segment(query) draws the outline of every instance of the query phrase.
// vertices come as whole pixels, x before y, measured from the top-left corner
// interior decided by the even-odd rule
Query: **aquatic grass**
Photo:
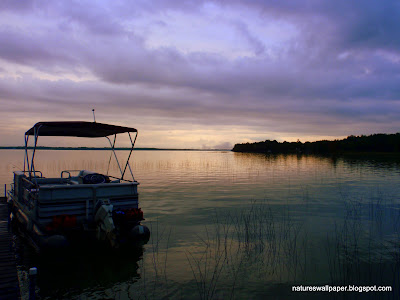
[[[242,289],[252,273],[256,276],[277,278],[288,280],[295,280],[306,268],[301,263],[301,255],[307,252],[298,247],[302,242],[299,235],[303,230],[301,224],[296,223],[292,220],[290,210],[286,208],[279,212],[273,210],[270,204],[266,201],[260,202],[252,201],[250,205],[231,211],[222,211],[215,210],[212,224],[205,227],[205,236],[198,239],[203,243],[198,250],[199,255],[188,251],[186,255],[201,299],[212,299],[217,291],[224,292],[224,298],[234,298],[236,289]],[[239,276],[241,286],[239,286]]]
[[[258,290],[268,289],[268,284],[275,285],[278,281],[290,289],[291,285],[301,284],[362,285],[392,285],[393,289],[399,288],[400,252],[399,210],[388,210],[385,201],[376,199],[372,202],[364,201],[361,197],[358,201],[348,198],[343,207],[343,222],[335,222],[333,231],[327,234],[324,246],[329,282],[315,281],[308,275],[308,269],[318,268],[318,262],[314,261],[309,249],[314,249],[319,246],[309,239],[309,233],[303,221],[296,221],[289,206],[282,205],[273,207],[268,201],[251,201],[249,205],[229,210],[221,210],[215,209],[210,222],[198,237],[199,247],[185,251],[187,263],[192,276],[179,283],[169,279],[168,272],[169,266],[168,256],[172,231],[157,220],[148,223],[152,233],[151,238],[145,249],[143,259],[139,261],[140,278],[133,278],[97,294],[105,299],[152,299],[187,298],[189,294],[193,299],[235,299],[247,297],[249,286],[259,284]],[[392,225],[394,234],[389,239],[374,240],[373,237],[388,224]],[[363,299],[364,294],[333,294],[329,296],[335,299]],[[378,294],[383,299],[397,299],[393,294]],[[373,211],[372,216],[378,216],[371,219],[368,215],[368,211]],[[367,296],[373,298],[372,294]]]
[[[131,284],[137,288],[120,291],[122,295],[129,295],[129,299],[168,299],[190,294],[197,299],[233,299],[245,297],[250,285],[261,282],[273,285],[277,282],[289,285],[301,284],[362,285],[391,285],[394,289],[399,288],[400,252],[399,210],[389,209],[383,198],[366,201],[362,198],[355,200],[349,197],[343,204],[343,222],[335,221],[333,231],[326,234],[326,239],[321,244],[310,239],[310,234],[304,221],[295,220],[289,205],[272,206],[268,201],[251,201],[249,205],[229,210],[215,209],[210,222],[198,236],[199,246],[185,251],[186,261],[193,277],[182,283],[173,282],[167,277],[169,243],[171,232],[156,221],[150,224],[153,235],[144,254],[148,258],[141,261],[141,279]],[[394,234],[388,241],[385,237],[374,239],[389,223],[393,229]],[[317,268],[324,269],[325,264],[327,272],[327,279],[313,279],[313,273]],[[360,298],[364,295],[352,294],[336,294],[330,296],[335,299]],[[325,256],[321,252],[322,266],[314,258],[312,252],[321,247],[325,250]],[[379,294],[384,299],[395,299],[393,294]]]
[[[253,201],[247,208],[229,212],[216,210],[213,223],[205,230],[207,236],[203,239],[204,254],[200,258],[191,253],[186,257],[191,264],[193,276],[198,285],[201,299],[209,299],[218,291],[230,290],[226,286],[231,286],[231,291],[225,294],[226,298],[235,298],[235,292],[243,288],[250,273],[263,277],[267,281],[277,277],[280,282],[313,282],[307,273],[309,267],[314,269],[318,267],[308,251],[311,247],[315,250],[318,245],[309,241],[309,233],[301,222],[294,222],[289,207],[282,208],[278,211],[266,202],[260,203]],[[392,285],[393,289],[399,288],[400,252],[399,209],[394,213],[381,196],[372,200],[346,198],[343,211],[343,222],[335,222],[333,232],[327,233],[325,242],[321,247],[325,249],[326,265],[330,282],[323,281],[318,284],[344,285]],[[395,234],[389,242],[385,237],[376,238],[388,224],[392,226]],[[350,295],[338,294],[333,296],[346,298]],[[394,295],[389,293],[381,296],[389,298]],[[210,232],[214,232],[214,239],[210,238]],[[366,214],[366,209],[370,209],[370,215]],[[220,284],[213,280],[221,280]]]
[[[158,155],[152,162],[152,166],[142,166],[142,182],[149,182],[143,203],[147,203],[149,213],[157,211],[151,207],[165,187],[158,191],[160,179],[169,183],[166,191],[173,191],[167,198],[169,209],[179,205],[180,211],[172,216],[166,215],[159,219],[158,230],[162,231],[165,225],[176,226],[171,235],[171,244],[167,240],[168,229],[144,247],[143,259],[138,261],[140,278],[121,277],[129,286],[129,299],[142,299],[199,299],[199,292],[184,250],[190,251],[194,259],[200,259],[207,243],[210,251],[218,251],[223,257],[222,270],[216,284],[214,298],[232,299],[261,298],[263,292],[271,293],[268,298],[307,298],[308,294],[290,294],[286,297],[277,295],[276,289],[289,289],[292,284],[310,284],[346,282],[343,277],[367,283],[392,282],[393,287],[399,284],[398,262],[399,258],[399,237],[394,224],[387,224],[386,219],[399,220],[398,209],[388,209],[384,199],[390,191],[382,190],[378,193],[368,193],[374,188],[369,185],[386,180],[378,178],[386,169],[371,168],[367,165],[361,168],[358,163],[347,173],[350,163],[345,164],[340,160],[330,169],[320,167],[323,160],[310,162],[302,174],[311,176],[292,185],[289,199],[285,197],[287,179],[281,176],[292,176],[287,167],[282,169],[274,163],[263,164],[259,159],[251,161],[251,165],[240,158],[241,170],[246,168],[248,174],[260,169],[261,177],[254,182],[241,178],[244,174],[232,169],[237,167],[229,160],[231,171],[218,176],[229,184],[242,183],[241,188],[233,186],[232,190],[232,201],[219,202],[219,194],[212,198],[215,202],[207,198],[220,187],[214,181],[214,170],[203,171],[203,167],[184,164],[178,168],[185,176],[178,177],[176,172],[156,172],[163,169],[153,165],[159,160]],[[246,197],[263,197],[267,194],[273,199],[262,208],[265,213],[262,222],[241,215],[250,213],[250,205],[262,205],[264,200],[246,201]],[[210,242],[205,243],[207,234],[204,227],[198,227],[198,223],[178,219],[185,216],[188,212],[207,225]],[[206,216],[195,208],[215,206],[225,206]],[[199,190],[198,196],[192,203],[185,198],[189,190],[205,186]],[[383,185],[389,189],[391,182],[395,185],[398,167],[396,167]],[[115,297],[125,298],[124,286],[114,283],[113,293],[122,292]],[[210,275],[214,269],[214,257],[207,260]],[[187,230],[193,230],[193,235],[185,240],[181,239],[180,233],[187,234]],[[358,270],[362,270],[355,277],[346,274],[345,270]],[[337,188],[341,184],[346,198],[341,198]],[[306,186],[301,194],[294,190],[300,185]],[[178,261],[182,266],[176,267],[175,255],[182,254]],[[158,285],[157,292],[153,291],[156,273]],[[358,214],[361,223],[358,227],[354,224]],[[252,215],[264,214],[255,208]],[[152,235],[157,227],[154,220],[152,224]],[[211,182],[210,192],[202,193]],[[398,193],[399,188],[393,185],[393,193]],[[182,202],[179,196],[185,199],[185,207],[181,207]],[[335,294],[334,297],[345,298],[344,294]],[[180,177],[185,179],[185,186],[179,182]],[[241,208],[230,209],[240,202]],[[331,299],[332,295],[325,294],[320,296]],[[192,168],[189,173],[180,168]],[[363,296],[348,294],[348,298]],[[229,198],[231,194],[227,192],[224,201]],[[373,299],[372,294],[362,295]],[[146,295],[141,287],[144,282]],[[386,294],[374,295],[384,298]],[[370,221],[381,218],[381,222]],[[78,290],[70,295],[82,293]],[[195,232],[202,238],[196,239]],[[175,204],[171,199],[179,199]],[[177,242],[172,249],[172,241]],[[242,221],[248,224],[235,224]],[[204,258],[200,264],[207,263]],[[252,233],[252,227],[258,231]],[[159,270],[154,270],[155,264]],[[264,182],[265,190],[261,186]],[[344,255],[346,248],[348,255]]]
[[[380,299],[397,299],[395,295],[399,288],[400,256],[400,239],[399,212],[398,205],[395,205],[393,201],[387,201],[386,197],[378,189],[378,195],[367,200],[362,198],[356,199],[347,198],[344,203],[344,218],[341,224],[335,223],[335,229],[333,234],[327,236],[325,247],[329,269],[330,279],[332,285],[346,285],[350,284],[367,286],[368,285],[391,285],[393,289],[394,293],[380,293],[379,295]],[[392,232],[387,232],[386,228],[391,228]],[[346,298],[346,295],[334,296]],[[363,297],[356,294],[354,298]]]
[[[134,280],[131,285],[136,288],[128,288],[128,299],[158,299],[164,297],[163,295],[168,295],[171,287],[168,277],[168,254],[172,229],[167,226],[161,226],[157,218],[157,220],[148,223],[151,233],[150,238],[145,251],[150,255],[146,255],[144,253],[139,265],[140,275],[140,280]]]
[[[224,263],[226,259],[221,250],[222,249],[217,249],[217,251],[213,251],[210,247],[210,241],[211,240],[207,239],[205,248],[202,253],[200,257],[195,257],[192,253],[188,251],[185,253],[194,277],[199,294],[200,299],[213,299],[215,294],[219,278],[224,267]]]

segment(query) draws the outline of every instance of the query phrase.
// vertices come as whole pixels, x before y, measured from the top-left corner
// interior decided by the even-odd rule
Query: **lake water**
[[[135,151],[132,158],[132,167],[136,180],[140,181],[139,192],[140,205],[152,234],[149,242],[142,247],[112,253],[103,249],[76,249],[67,257],[50,258],[37,255],[26,243],[17,236],[19,271],[25,292],[27,271],[32,265],[38,268],[38,299],[311,299],[399,299],[400,249],[400,158],[356,157],[329,158],[313,156],[244,154],[225,151]],[[41,170],[46,177],[59,176],[62,170],[86,169],[102,173],[107,171],[109,153],[105,151],[64,151],[45,150],[37,152],[36,169]],[[391,286],[394,292],[345,293],[312,292],[292,292],[292,286],[320,285]],[[23,168],[23,150],[0,150],[0,183],[11,183],[13,171]],[[111,174],[119,172],[116,164],[111,164]],[[126,157],[128,151],[117,151],[120,158]]]

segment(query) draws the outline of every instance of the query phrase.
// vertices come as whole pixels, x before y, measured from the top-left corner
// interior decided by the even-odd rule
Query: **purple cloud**
[[[275,132],[284,136],[342,136],[353,134],[397,131],[400,124],[400,89],[398,83],[400,71],[400,5],[395,1],[337,1],[333,3],[315,0],[302,2],[284,1],[211,1],[205,4],[197,1],[158,1],[150,3],[142,1],[93,2],[89,1],[57,2],[46,3],[38,1],[3,1],[0,6],[0,106],[4,114],[22,109],[28,104],[33,104],[30,112],[40,117],[44,106],[47,112],[56,112],[62,117],[71,119],[86,115],[82,112],[96,105],[96,112],[103,108],[110,116],[124,116],[127,120],[133,112],[140,115],[140,121],[146,123],[156,119],[162,129],[165,124],[183,128],[190,124],[218,131],[218,127],[245,128],[246,133],[252,130],[260,136],[265,132]],[[240,142],[221,138],[215,145]]]

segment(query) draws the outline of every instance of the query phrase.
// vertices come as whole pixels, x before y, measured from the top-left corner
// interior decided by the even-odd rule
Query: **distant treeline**
[[[325,140],[313,142],[307,142],[303,143],[298,140],[297,142],[280,142],[268,140],[254,143],[250,143],[236,144],[232,150],[235,152],[270,153],[295,153],[318,154],[343,153],[358,152],[381,152],[400,153],[400,133],[395,134],[379,134],[356,136],[349,136],[342,140],[337,140],[331,141]]]

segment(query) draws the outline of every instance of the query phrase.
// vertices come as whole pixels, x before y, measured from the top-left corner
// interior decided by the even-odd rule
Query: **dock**
[[[8,227],[8,209],[5,197],[0,197],[0,299],[5,300],[9,300],[20,299],[20,291],[17,271],[15,255],[13,244],[13,236]]]

